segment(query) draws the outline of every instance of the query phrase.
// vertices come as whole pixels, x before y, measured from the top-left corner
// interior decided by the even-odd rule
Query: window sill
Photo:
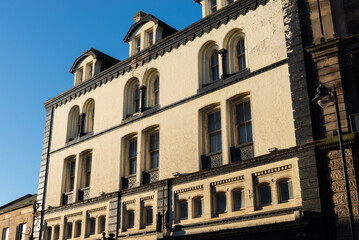
[[[126,116],[122,121],[122,123],[130,122],[131,121],[139,118],[142,117],[152,114],[154,112],[158,111],[160,109],[160,105],[158,103],[158,105],[151,107],[147,107],[139,112],[130,115],[126,115]]]
[[[75,137],[77,138],[67,140],[67,143],[66,141],[65,146],[68,146],[82,141],[87,139],[88,138],[89,138],[94,135],[94,134],[93,130],[92,132],[84,133],[79,136]]]
[[[248,75],[250,72],[249,68],[246,68],[234,74],[229,74],[222,79],[222,78],[211,83],[206,84],[202,84],[201,88],[197,90],[197,92],[198,94],[203,93],[209,91],[215,90],[215,89],[227,84],[228,84],[237,80],[237,79]]]

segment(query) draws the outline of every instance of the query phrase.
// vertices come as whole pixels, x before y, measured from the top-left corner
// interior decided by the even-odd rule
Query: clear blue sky
[[[44,102],[72,87],[73,83],[73,75],[68,72],[75,59],[85,51],[92,47],[121,60],[128,58],[128,45],[122,41],[133,22],[133,15],[140,10],[153,15],[170,25],[179,30],[183,29],[201,18],[201,7],[192,0],[133,0],[129,1],[121,0],[78,0],[74,1],[64,0],[59,1],[39,0],[34,1],[24,0],[0,0],[0,7],[0,108],[1,112],[0,123],[0,206],[29,193],[34,194],[37,190],[45,117]]]

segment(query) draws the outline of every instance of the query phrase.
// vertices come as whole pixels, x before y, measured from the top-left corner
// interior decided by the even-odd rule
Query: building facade
[[[0,238],[3,240],[31,240],[33,235],[33,226],[34,216],[35,212],[34,205],[37,199],[37,195],[26,195],[22,197],[5,205],[0,207]]]
[[[117,239],[218,239],[346,239],[347,218],[344,193],[335,133],[333,109],[323,113],[309,102],[319,82],[331,83],[326,73],[345,72],[338,65],[341,50],[331,44],[342,42],[334,33],[318,38],[315,27],[318,22],[314,1],[278,0],[203,0],[198,2],[202,7],[203,19],[182,30],[178,31],[150,14],[138,12],[124,40],[129,46],[129,58],[119,61],[95,49],[90,49],[77,58],[70,70],[74,75],[74,87],[46,102],[46,124],[37,200],[41,205],[35,221],[35,239],[100,239],[103,233],[114,234]],[[357,196],[355,161],[357,146],[356,137],[349,123],[350,114],[355,121],[358,98],[356,85],[352,85],[358,69],[349,64],[353,71],[352,79],[347,81],[348,97],[342,109],[353,189],[353,197]],[[346,37],[344,56],[351,56],[356,37]],[[348,14],[348,26],[355,26],[354,12]],[[335,22],[320,20],[320,26],[333,26]],[[327,11],[322,10],[320,19],[330,16],[328,1]],[[334,186],[341,188],[336,193]]]

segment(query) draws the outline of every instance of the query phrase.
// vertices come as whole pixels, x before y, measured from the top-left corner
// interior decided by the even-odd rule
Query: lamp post
[[[331,102],[334,102],[337,123],[339,143],[342,163],[343,169],[344,178],[346,189],[347,201],[349,214],[349,218],[350,222],[349,222],[351,233],[351,240],[355,240],[354,220],[352,206],[350,191],[350,187],[348,177],[347,170],[347,166],[345,156],[345,150],[344,150],[342,133],[338,102],[337,94],[335,86],[333,86],[333,91],[321,84],[320,84],[317,89],[317,93],[315,97],[312,101],[313,104],[316,104],[323,108],[327,107]]]

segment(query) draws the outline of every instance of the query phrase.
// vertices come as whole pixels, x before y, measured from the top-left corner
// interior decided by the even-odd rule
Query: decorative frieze
[[[287,170],[292,169],[292,165],[290,164],[288,165],[287,165],[279,167],[266,170],[257,172],[252,175],[256,176],[261,176],[273,173],[275,173]]]
[[[103,207],[101,207],[89,210],[86,212],[91,213],[105,210],[108,208],[105,206]]]
[[[55,221],[61,220],[61,217],[59,216],[57,217],[46,219],[45,220],[47,223]]]
[[[135,203],[136,201],[134,198],[133,200],[125,201],[124,200],[123,205],[126,205],[124,206]]]
[[[330,151],[328,154],[329,159],[336,159],[341,158],[341,154],[339,150],[332,150],[334,151]],[[352,150],[350,147],[349,149],[345,149],[345,156],[348,157],[352,157]]]
[[[190,191],[199,190],[203,189],[203,185],[199,185],[197,186],[191,187],[178,190],[175,190],[174,192],[175,194],[188,192]]]
[[[344,179],[343,170],[335,170],[330,172],[330,177],[332,180],[333,181],[342,180]],[[349,178],[354,177],[355,177],[355,172],[354,168],[349,168],[348,171],[348,176]]]
[[[225,184],[234,182],[239,181],[244,179],[244,178],[243,174],[242,176],[235,177],[222,180],[210,183],[210,186],[215,186]]]
[[[70,215],[65,215],[66,218],[69,218],[77,216],[81,216],[82,214],[82,212],[76,212],[78,213],[68,214]]]
[[[345,181],[344,183],[344,181],[335,181],[337,182],[332,182],[331,187],[332,191],[335,192],[339,192],[346,191]],[[349,179],[349,182],[350,190],[356,190],[356,180],[354,179]]]
[[[153,194],[152,196],[149,196],[140,198],[141,201],[151,200],[155,199],[154,198]]]

